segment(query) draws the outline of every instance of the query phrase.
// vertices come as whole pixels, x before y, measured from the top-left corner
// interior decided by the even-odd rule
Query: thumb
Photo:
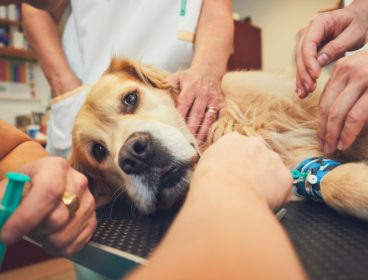
[[[171,86],[173,89],[180,90],[180,72],[175,72],[177,73],[172,74],[166,78],[164,82]]]
[[[321,49],[318,53],[317,60],[320,66],[323,67],[340,58],[344,55],[346,51],[350,51],[358,49],[364,45],[364,38],[354,37],[353,34],[357,32],[354,32],[351,28],[347,28],[337,37],[326,44]]]

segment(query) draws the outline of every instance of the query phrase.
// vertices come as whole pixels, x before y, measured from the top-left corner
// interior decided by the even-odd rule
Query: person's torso
[[[108,66],[112,56],[125,58],[136,59],[144,63],[152,64],[172,72],[189,67],[193,56],[193,43],[177,39],[181,5],[184,1],[176,0],[72,0],[72,11],[65,28],[63,42],[65,53],[74,72],[86,83],[94,83]],[[198,17],[194,17],[190,20],[197,21]],[[190,1],[201,1],[199,0],[186,0]]]

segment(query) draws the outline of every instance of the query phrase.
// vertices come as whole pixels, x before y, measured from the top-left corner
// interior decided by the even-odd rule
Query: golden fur
[[[170,146],[173,140],[161,139],[162,144],[178,150],[187,149],[186,161],[189,157],[193,165],[197,158],[194,152],[197,148],[182,118],[175,109],[176,93],[163,82],[168,73],[154,67],[127,60],[113,60],[110,67],[94,87],[89,95],[77,119],[73,133],[73,150],[72,161],[75,166],[93,178],[100,192],[104,192],[106,200],[111,200],[114,192],[127,189],[128,176],[121,171],[117,163],[116,153],[123,148],[129,136],[137,130],[126,128],[132,125],[145,126],[140,131],[147,129],[144,123],[153,121],[165,124],[165,129],[171,128],[173,134],[183,134],[185,141],[175,148]],[[234,130],[244,135],[261,137],[266,141],[267,145],[281,156],[285,164],[291,169],[306,158],[313,156],[325,156],[345,162],[361,161],[367,159],[368,153],[367,143],[368,135],[365,130],[349,151],[332,155],[326,155],[319,150],[316,132],[319,115],[319,94],[315,93],[305,100],[299,100],[294,92],[294,82],[289,77],[262,72],[230,72],[223,77],[222,87],[226,100],[224,113],[211,128],[205,147],[210,145],[223,135]],[[349,163],[336,168],[326,176],[320,188],[326,203],[337,210],[368,220],[368,166],[362,163]],[[101,133],[99,140],[104,139],[105,142],[114,142],[115,136],[108,132],[116,129],[121,137],[112,153],[112,157],[101,164],[96,162],[90,155],[90,146],[91,138],[96,139],[92,134]],[[126,91],[125,87],[137,88],[138,84],[142,91],[141,97],[144,101],[133,114],[125,114],[116,110],[122,92]],[[173,197],[167,195],[167,207],[184,195]],[[148,209],[141,205],[137,207],[143,212],[150,213],[157,209],[153,206]],[[150,125],[151,133],[155,133],[155,129]],[[139,204],[139,198],[135,197],[134,202]],[[189,173],[182,184],[187,183]],[[164,137],[171,137],[170,133]],[[151,101],[156,103],[148,105]],[[193,151],[188,148],[195,147]]]

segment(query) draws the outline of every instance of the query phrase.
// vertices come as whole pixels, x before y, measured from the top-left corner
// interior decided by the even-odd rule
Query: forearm
[[[4,157],[0,161],[0,179],[3,178],[6,172],[15,171],[19,169],[23,164],[48,156],[47,152],[43,149],[41,145],[36,142],[30,140],[20,144],[16,147]]]
[[[195,54],[192,63],[192,67],[206,67],[215,71],[217,75],[221,76],[226,72],[228,59],[233,49],[234,24],[232,17],[232,6],[230,0],[204,0],[195,38]]]
[[[164,240],[145,266],[131,275],[131,279],[270,279],[304,279],[305,276],[298,259],[284,231],[265,202],[253,191],[244,185],[234,189],[232,184],[239,184],[239,181],[230,179],[226,181],[213,178],[204,177],[193,182],[186,202]]]
[[[36,57],[50,85],[54,97],[73,89],[80,85],[80,81],[79,80],[72,71],[65,56],[62,46],[58,27],[56,22],[57,18],[62,13],[61,9],[65,6],[59,6],[60,9],[54,9],[53,13],[35,8],[26,4],[22,4],[23,26],[27,38]]]
[[[2,178],[6,172],[11,171],[17,170],[21,165],[25,163],[47,155],[46,151],[37,143],[32,141],[29,137],[20,131],[0,120],[0,138],[2,141],[0,147],[0,178]]]

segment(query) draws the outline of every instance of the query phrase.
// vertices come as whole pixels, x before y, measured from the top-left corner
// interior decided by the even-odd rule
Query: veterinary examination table
[[[331,279],[335,280],[342,279],[368,279],[368,223],[349,217],[340,214],[319,203],[309,202],[293,202],[286,205],[287,212],[281,221],[297,251],[307,273],[311,279]],[[79,253],[70,258],[85,267],[115,280],[134,267],[145,262],[145,258],[149,255],[162,238],[175,216],[176,211],[161,212],[151,216],[144,216],[128,208],[119,202],[115,202],[114,206],[108,205],[98,211],[98,225],[91,242]],[[239,213],[239,219],[243,218]]]

